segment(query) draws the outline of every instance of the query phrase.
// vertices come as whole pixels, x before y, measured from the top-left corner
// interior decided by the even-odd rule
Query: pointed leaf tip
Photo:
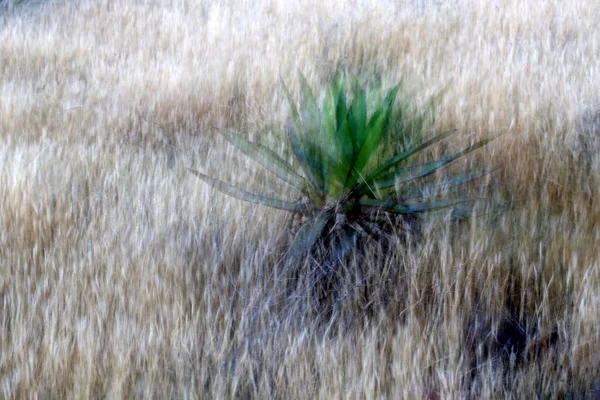
[[[206,175],[198,171],[189,168],[187,169],[206,183],[227,195],[245,201],[287,211],[304,213],[310,209],[310,205],[303,203],[291,202],[272,198],[248,192],[242,189]]]

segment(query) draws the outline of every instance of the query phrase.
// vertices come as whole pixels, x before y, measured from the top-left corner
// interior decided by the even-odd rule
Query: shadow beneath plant
[[[408,284],[406,258],[408,252],[413,251],[420,239],[420,228],[418,220],[393,215],[387,216],[387,220],[372,229],[367,229],[353,236],[352,225],[345,224],[339,228],[335,226],[335,221],[331,221],[313,247],[301,256],[287,256],[282,261],[281,277],[282,289],[277,294],[283,307],[279,310],[284,318],[288,319],[292,316],[303,325],[308,319],[316,329],[333,326],[334,322],[347,329],[372,319],[383,313],[389,318],[401,318],[408,301]],[[345,239],[352,237],[351,244]]]

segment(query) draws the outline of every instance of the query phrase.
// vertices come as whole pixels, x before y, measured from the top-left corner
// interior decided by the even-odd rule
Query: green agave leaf
[[[402,162],[408,158],[424,150],[434,144],[446,138],[455,133],[455,131],[450,131],[441,134],[411,149],[405,151],[397,155],[372,172],[367,179],[371,181],[379,177],[384,173],[398,164]]]
[[[310,182],[314,190],[320,195],[324,194],[325,190],[323,167],[321,159],[320,149],[310,142],[306,141],[302,142],[298,137],[291,126],[287,131],[292,149],[296,158]]]
[[[383,175],[381,178],[371,181],[371,185],[379,189],[383,189],[407,182],[416,180],[432,174],[461,157],[484,146],[494,138],[480,141],[458,152],[435,161],[405,168],[400,168],[390,173]]]
[[[355,165],[360,149],[363,145],[367,134],[366,124],[367,118],[366,93],[361,88],[358,81],[355,81],[354,88],[353,99],[349,109],[347,111],[347,118],[346,116],[347,125],[344,137],[344,153],[349,161],[346,170],[346,177],[344,180],[344,187],[351,188],[356,180],[357,176]],[[350,144],[347,143],[349,137]]]
[[[334,92],[336,99],[336,125],[338,132],[341,127],[344,121],[346,121],[348,117],[348,112],[344,90],[343,86],[344,84],[344,78],[342,74],[338,73],[334,81]]]
[[[251,193],[239,188],[194,170],[188,168],[192,173],[205,182],[227,195],[246,201],[270,207],[293,212],[307,213],[310,209],[310,205],[303,203],[292,202],[275,199],[268,197]]]
[[[310,86],[303,74],[299,72],[299,78],[301,90],[301,122],[303,127],[304,133],[317,134],[317,130],[319,125],[319,106]],[[311,132],[306,131],[315,130]]]
[[[438,182],[432,182],[425,185],[417,185],[404,193],[407,198],[416,197],[424,197],[437,194],[436,192],[441,188],[449,189],[473,181],[486,175],[493,171],[493,169],[487,169],[483,170],[472,170],[462,171],[450,176],[445,177],[444,181]]]
[[[395,125],[391,127],[390,135],[388,135],[386,144],[387,148],[394,149],[393,155],[403,153],[414,148],[424,142],[423,135],[435,121],[435,107],[437,107],[450,86],[448,85],[440,91],[429,98],[420,111],[415,109],[411,100],[407,97],[403,96],[399,99],[400,105],[394,108],[396,114],[393,121]]]
[[[301,147],[302,161],[310,171],[314,186],[318,188],[320,193],[335,196],[341,193],[344,179],[348,169],[343,166],[349,162],[344,158],[351,155],[351,151],[346,150],[349,145],[345,144],[344,135],[340,136],[340,126],[338,126],[338,115],[344,112],[345,107],[340,74],[336,79],[327,89],[324,98],[322,110],[320,112],[313,93],[304,76],[300,73],[300,79],[304,109],[302,123],[302,137],[291,137],[292,147]]]
[[[333,160],[341,160],[342,154],[337,135],[337,114],[336,116],[337,108],[337,94],[335,93],[335,89],[332,85],[326,89],[321,117],[321,137],[320,137],[324,152],[328,154]]]
[[[358,80],[355,84],[353,98],[347,117],[350,124],[350,129],[353,141],[353,147],[355,155],[357,155],[364,142],[366,137],[367,109],[365,91],[361,89]]]
[[[393,105],[400,87],[399,83],[393,88],[390,91],[378,107],[369,121],[367,128],[370,125],[377,125],[381,114],[386,124],[391,115],[393,109]]]
[[[336,115],[338,122],[338,133],[337,131],[338,142],[341,149],[342,159],[341,165],[342,167],[342,174],[339,178],[342,185],[347,187],[346,182],[347,182],[348,174],[352,171],[352,167],[354,162],[354,137],[352,129],[352,124],[349,118],[349,111],[346,106],[346,101],[343,89],[340,86],[340,92],[338,96],[338,103]]]
[[[349,182],[346,184],[349,186],[353,186],[358,178],[358,176],[362,171],[380,143],[387,123],[391,114],[393,104],[399,88],[399,84],[391,90],[370,119],[367,126],[367,135],[359,151],[354,164],[354,171]]]
[[[258,143],[249,141],[237,134],[228,130],[220,130],[221,134],[232,144],[245,154],[274,174],[284,181],[294,186],[303,192],[308,184],[303,176],[298,174],[292,166],[267,147]]]
[[[311,250],[320,237],[332,213],[327,212],[322,212],[314,218],[305,223],[297,232],[288,251],[288,256],[295,257],[302,256]]]
[[[343,187],[349,188],[347,184],[349,175],[352,171],[354,154],[352,141],[353,141],[351,128],[351,124],[348,119],[344,119],[339,128],[337,135],[341,149],[342,156],[340,164],[340,174],[338,178]]]
[[[346,109],[344,102],[344,97],[342,89],[336,81],[326,91],[323,105],[321,131],[321,144],[323,152],[326,156],[324,160],[327,166],[327,175],[325,178],[329,188],[330,194],[334,196],[342,192],[347,175],[351,167],[353,152],[352,138],[349,127],[348,121],[345,117]]]
[[[320,155],[316,154],[313,149],[311,153],[307,149],[308,146],[298,138],[296,132],[301,132],[302,127],[297,109],[293,97],[285,85],[282,80],[282,84],[289,103],[291,116],[291,124],[288,125],[286,130],[289,138],[292,149],[297,160],[300,164],[311,185],[318,195],[322,196],[325,191],[323,176],[320,160]]]
[[[319,159],[319,166],[315,166],[321,174],[323,184],[322,199],[336,199],[343,190],[343,180],[347,167],[342,163],[325,152],[321,150],[320,145],[315,143],[307,142],[305,154],[315,154]]]
[[[371,186],[372,182],[369,184],[365,183],[355,187],[351,189],[352,193],[355,194],[355,197],[360,198],[365,196],[371,199],[381,199],[385,197],[385,193],[381,189]],[[359,177],[364,183],[365,181],[363,177]]]
[[[366,199],[359,200],[359,204],[362,206],[376,209],[380,209],[391,212],[401,214],[409,214],[426,213],[454,206],[463,203],[473,202],[481,199],[477,198],[464,198],[462,199],[448,199],[433,201],[408,204],[398,204],[388,200],[384,201],[380,200]]]
[[[301,132],[301,126],[300,117],[293,97],[284,82],[281,79],[282,86],[287,99],[290,110],[290,121],[288,121],[295,132]]]

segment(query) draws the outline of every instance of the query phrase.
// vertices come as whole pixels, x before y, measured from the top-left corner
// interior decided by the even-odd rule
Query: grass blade
[[[479,203],[473,204],[466,204],[454,206],[450,213],[438,211],[439,212],[434,212],[429,216],[430,218],[453,221],[457,221],[472,217],[479,218],[488,216],[491,220],[495,218],[506,208],[506,204],[499,203],[494,205],[489,204],[478,209]]]

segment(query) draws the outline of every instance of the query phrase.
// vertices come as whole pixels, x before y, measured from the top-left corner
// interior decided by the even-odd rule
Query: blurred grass
[[[600,208],[596,200],[600,179],[594,114],[598,113],[600,33],[596,23],[600,7],[590,2],[492,2],[471,0],[360,3],[324,1],[299,3],[162,0],[110,1],[53,1],[46,7],[20,6],[0,16],[0,391],[5,398],[176,397],[273,397],[288,398],[337,397],[440,398],[555,397],[593,398],[600,382],[598,251]],[[389,258],[383,259],[377,249],[349,275],[337,308],[327,318],[303,307],[303,285],[290,295],[276,262],[288,237],[289,222],[284,214],[229,199],[199,183],[185,171],[185,166],[224,172],[221,178],[267,186],[272,177],[254,169],[215,136],[212,126],[228,127],[265,140],[285,123],[286,107],[279,81],[294,82],[298,68],[315,87],[326,82],[338,66],[382,80],[385,87],[401,78],[420,103],[450,83],[436,120],[435,130],[459,129],[458,142],[506,133],[472,160],[498,167],[487,183],[510,195],[517,207],[490,224],[482,220],[460,225],[430,225],[411,248],[398,239]],[[511,360],[501,336],[522,327],[528,339],[522,355]]]

